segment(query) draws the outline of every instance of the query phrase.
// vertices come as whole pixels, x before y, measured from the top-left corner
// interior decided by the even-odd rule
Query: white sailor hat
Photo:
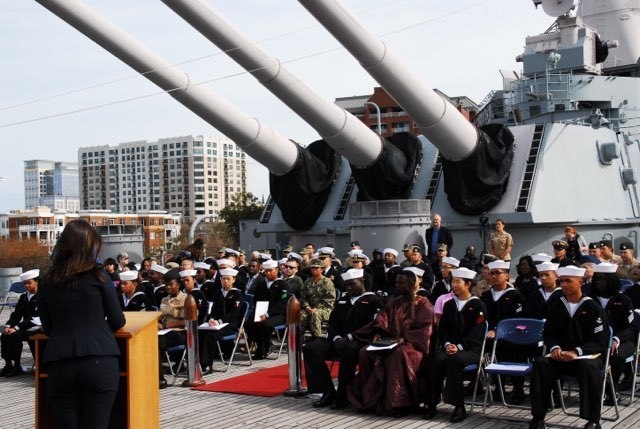
[[[451,257],[445,256],[444,258],[443,256],[442,262],[452,265],[456,267],[459,267],[460,262],[458,259]]]
[[[424,275],[424,270],[421,269],[413,266],[409,267],[406,267],[402,270],[404,271],[408,271],[414,273],[416,276],[421,277]]]
[[[383,254],[387,254],[388,253],[392,254],[397,257],[398,255],[398,251],[392,248],[386,248],[383,250]]]
[[[276,261],[271,259],[266,261],[262,264],[263,269],[270,269],[277,268],[278,266],[278,261]]]
[[[194,264],[194,268],[199,269],[209,270],[210,269],[210,265],[206,263],[202,262],[195,262]]]
[[[329,256],[332,258],[334,258],[335,257],[334,250],[332,247],[323,247],[318,249],[318,253],[319,257],[328,256]]]
[[[357,257],[363,257],[363,253],[362,249],[354,249],[347,252],[347,255],[352,258]]]
[[[298,261],[298,262],[302,262],[303,259],[301,255],[295,252],[291,251],[287,256],[287,259],[294,259]]]
[[[133,271],[129,270],[131,271],[124,271],[119,273],[119,277],[121,281],[130,281],[137,280],[138,278],[138,271]]]
[[[197,272],[197,270],[193,269],[189,269],[187,270],[179,271],[180,277],[195,276],[196,276]]]
[[[238,273],[238,270],[236,270],[232,268],[227,268],[223,269],[220,269],[219,272],[221,276],[231,276],[235,277]]]
[[[225,248],[224,251],[225,256],[231,255],[238,256],[240,255],[240,252],[234,249],[230,248]]]
[[[39,269],[34,269],[25,272],[20,275],[21,281],[25,282],[24,281],[32,279],[39,277],[40,271]]]
[[[501,260],[495,260],[497,261],[490,262],[487,267],[491,270],[496,269],[500,269],[509,270],[510,268],[510,262]]]
[[[586,272],[586,269],[577,267],[572,265],[568,265],[570,266],[560,267],[557,270],[558,277],[567,276],[583,277],[585,272]]]
[[[228,259],[218,259],[220,260],[216,260],[216,262],[219,268],[221,265],[225,265],[229,267],[230,268],[234,268],[236,264],[235,263],[235,262]]]
[[[138,272],[141,268],[141,264],[137,263],[135,265],[137,271],[138,269]]]
[[[559,264],[545,261],[536,265],[536,268],[538,272],[551,271],[557,271],[559,267]]]
[[[271,255],[266,253],[259,253],[259,258],[265,261],[271,259]]]
[[[362,269],[351,269],[341,274],[342,279],[345,281],[361,278],[364,276],[364,270]]]
[[[456,277],[466,279],[472,280],[476,277],[477,273],[474,271],[464,267],[462,268],[458,268],[454,269],[451,271],[452,277]]]
[[[550,262],[553,257],[547,254],[543,253],[538,253],[530,256],[535,263],[544,262]]]
[[[151,266],[151,270],[155,271],[163,275],[165,274],[170,270],[158,264],[152,264]]]
[[[593,266],[593,271],[597,273],[616,273],[619,266],[615,264],[603,262],[601,263]]]

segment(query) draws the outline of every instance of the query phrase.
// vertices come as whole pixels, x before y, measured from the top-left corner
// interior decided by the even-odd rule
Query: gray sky
[[[0,0],[0,146],[3,150],[0,161],[0,198],[0,214],[24,207],[23,160],[77,161],[77,149],[81,147],[193,134],[219,135],[219,132],[141,76],[32,0]],[[523,49],[525,36],[543,32],[554,21],[527,0],[344,0],[344,4],[432,87],[452,96],[466,95],[479,103],[490,91],[501,87],[500,69],[521,70],[514,59]],[[304,145],[318,139],[318,134],[238,66],[158,0],[88,0],[89,4],[130,34],[174,64],[188,62],[179,66],[198,82],[207,81],[206,85],[245,112],[269,124],[282,134]],[[286,66],[327,99],[372,93],[375,83],[348,53],[294,0],[207,0],[249,37],[273,56],[287,62]],[[249,170],[249,190],[259,197],[268,194],[267,169],[252,161]]]

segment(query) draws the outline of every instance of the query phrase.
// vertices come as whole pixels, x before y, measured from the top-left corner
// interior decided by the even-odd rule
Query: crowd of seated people
[[[163,263],[149,257],[136,264],[123,252],[103,262],[119,295],[123,311],[159,311],[158,330],[184,327],[184,301],[191,294],[197,302],[198,322],[214,325],[229,323],[221,331],[209,330],[200,333],[200,361],[205,372],[210,371],[219,352],[216,341],[226,334],[237,332],[241,322],[240,305],[247,294],[253,296],[253,309],[245,325],[255,359],[264,359],[273,352],[272,341],[275,328],[285,322],[286,304],[290,296],[297,296],[301,305],[301,325],[306,334],[303,350],[310,391],[323,395],[313,406],[352,407],[362,412],[397,415],[420,411],[427,418],[437,418],[441,400],[454,406],[450,421],[461,422],[466,416],[461,368],[479,359],[479,348],[485,340],[489,349],[497,324],[503,319],[527,317],[546,320],[544,338],[549,356],[537,360],[540,350],[498,345],[498,358],[517,362],[536,361],[528,393],[523,378],[511,377],[506,384],[508,404],[521,405],[529,398],[532,409],[532,428],[543,425],[551,379],[564,371],[575,371],[578,356],[602,349],[601,336],[586,345],[587,328],[613,332],[611,365],[615,386],[605,392],[607,404],[615,402],[619,391],[629,389],[633,374],[625,359],[634,352],[637,335],[632,323],[635,309],[640,309],[640,272],[633,243],[625,241],[615,246],[610,239],[587,243],[572,226],[565,229],[565,235],[548,243],[552,254],[523,255],[511,262],[511,254],[517,255],[517,239],[506,232],[506,223],[500,220],[488,246],[497,254],[475,255],[475,246],[467,245],[459,259],[453,257],[454,239],[438,215],[423,243],[407,243],[402,250],[405,261],[398,260],[401,251],[388,247],[374,248],[369,256],[356,240],[342,254],[329,246],[316,248],[311,242],[296,253],[291,246],[285,247],[281,259],[275,260],[268,252],[254,252],[248,256],[233,248],[222,248],[215,257],[195,256],[186,251]],[[599,425],[600,407],[595,404],[599,392],[586,384],[593,370],[599,370],[597,358],[580,381],[581,416],[591,425]],[[342,362],[337,390],[328,380],[323,360],[337,355]],[[160,336],[160,348],[184,342],[184,335],[177,329]],[[21,331],[18,311],[3,330],[3,342]],[[1,375],[16,375],[15,352],[6,358],[3,345],[4,368]],[[573,338],[557,339],[559,324]],[[33,303],[37,291],[37,286],[22,299]],[[269,303],[257,315],[255,302]]]

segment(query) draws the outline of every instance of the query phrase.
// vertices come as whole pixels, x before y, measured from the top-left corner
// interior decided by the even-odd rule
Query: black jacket
[[[485,305],[487,310],[488,330],[495,330],[498,322],[504,319],[513,318],[524,317],[524,311],[525,299],[521,293],[511,286],[509,286],[497,301],[493,301],[492,288],[482,293],[481,298]]]
[[[213,303],[210,314],[207,317],[207,319],[214,319],[217,321],[222,320],[223,323],[228,323],[236,329],[240,326],[243,317],[242,308],[243,295],[241,291],[235,288],[231,288],[224,297],[222,289],[219,292]]]
[[[31,300],[28,300],[26,291],[25,293],[21,294],[15,308],[5,325],[13,328],[17,328],[23,332],[36,326],[31,320],[34,317],[38,317],[38,295],[37,293],[32,296]]]
[[[78,277],[78,288],[63,287],[42,282],[39,289],[39,311],[44,332],[49,338],[42,362],[46,363],[59,360],[90,356],[118,356],[120,352],[113,333],[125,325],[125,318],[116,295],[115,288],[105,270],[81,273]],[[104,284],[97,278],[100,274],[104,279]]]
[[[453,240],[451,232],[446,227],[440,226],[439,231],[438,244],[446,244],[447,246],[448,254],[451,254],[451,250],[453,246]],[[433,249],[432,246],[432,241],[434,229],[430,227],[426,230],[425,235],[425,243],[428,248],[428,255],[430,258],[437,255],[437,248]]]
[[[542,290],[544,289],[540,288],[530,293],[527,297],[527,301],[525,307],[527,317],[541,320],[548,319],[549,309],[552,304],[564,296],[561,289],[558,286],[545,301]]]
[[[480,354],[484,338],[485,332],[486,308],[483,302],[479,298],[472,296],[467,302],[461,310],[458,310],[456,297],[444,303],[443,312],[438,327],[439,348],[443,349],[448,342],[455,345],[460,349]]]
[[[152,304],[148,297],[145,293],[139,291],[134,293],[132,297],[125,307],[124,300],[124,294],[122,293],[118,295],[118,299],[121,307],[123,311],[154,311]]]
[[[372,321],[379,310],[383,306],[380,300],[373,292],[365,292],[352,304],[349,296],[345,293],[342,294],[336,303],[330,315],[327,327],[328,338],[332,340],[336,336],[345,337],[366,324]]]

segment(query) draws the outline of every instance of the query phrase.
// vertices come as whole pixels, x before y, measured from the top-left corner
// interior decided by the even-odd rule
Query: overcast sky
[[[77,162],[77,149],[82,147],[194,134],[219,135],[218,131],[145,79],[33,0],[0,0],[0,178],[0,213],[24,208],[23,161],[31,159]],[[478,103],[492,90],[502,87],[499,69],[521,70],[515,58],[523,49],[525,36],[543,32],[554,21],[527,0],[345,0],[344,4],[432,87],[452,96],[466,95]],[[304,145],[319,138],[317,133],[231,60],[158,0],[89,0],[89,4],[127,32],[172,63],[189,73],[193,80],[201,82],[248,114],[268,123],[282,134]],[[287,62],[286,66],[327,99],[372,93],[375,83],[296,0],[207,0],[250,38],[273,56]],[[267,169],[252,161],[249,170],[249,190],[259,197],[268,194]]]

